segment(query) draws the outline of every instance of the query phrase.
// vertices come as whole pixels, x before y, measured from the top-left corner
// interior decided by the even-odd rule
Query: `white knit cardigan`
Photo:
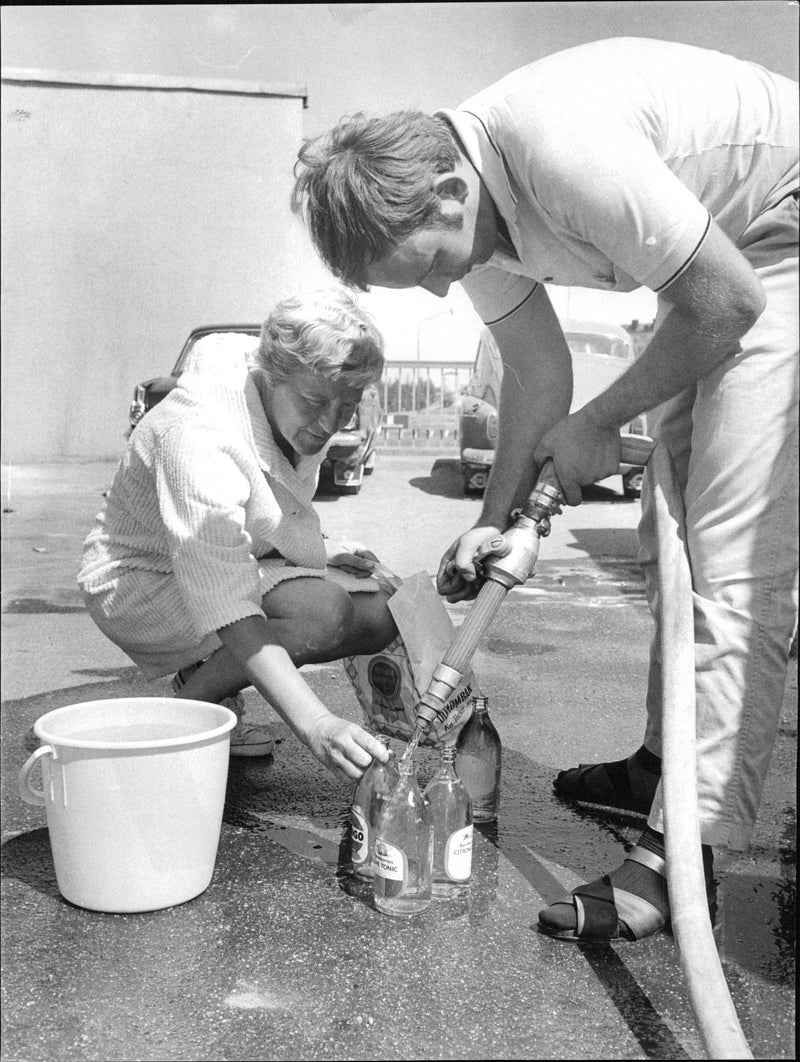
[[[103,507],[86,541],[79,580],[88,608],[99,626],[151,676],[182,666],[192,654],[192,636],[199,647],[206,636],[239,619],[261,613],[261,596],[287,577],[324,574],[326,555],[319,519],[311,505],[323,453],[299,459],[295,469],[276,445],[247,362],[247,349],[253,346],[252,338],[215,333],[198,342],[175,388],[136,426]],[[146,614],[152,596],[151,617]]]

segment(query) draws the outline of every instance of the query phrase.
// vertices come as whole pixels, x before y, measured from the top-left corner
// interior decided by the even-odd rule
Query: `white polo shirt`
[[[513,247],[497,251],[485,265],[475,267],[461,282],[483,320],[491,324],[512,312],[535,290],[536,282],[624,291],[646,286],[657,292],[675,280],[693,260],[713,219],[736,244],[746,244],[749,224],[798,188],[797,84],[751,63],[697,47],[646,39],[622,38],[589,43],[545,58],[516,71],[455,109],[437,112],[451,123],[508,227]]]

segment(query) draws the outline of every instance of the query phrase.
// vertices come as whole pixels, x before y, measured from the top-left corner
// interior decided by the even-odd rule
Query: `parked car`
[[[327,448],[320,472],[320,485],[329,486],[342,494],[358,494],[365,475],[371,474],[374,468],[376,447],[382,419],[378,390],[375,386],[365,389],[358,409],[349,423],[333,435]],[[129,435],[145,414],[162,400],[174,387],[192,348],[204,336],[214,333],[234,333],[252,337],[257,341],[261,330],[260,324],[225,324],[198,327],[190,333],[171,372],[167,375],[153,378],[138,384],[135,388],[129,411]]]
[[[498,413],[503,364],[498,348],[489,330],[485,327],[481,333],[473,373],[460,399],[459,427],[461,464],[465,494],[481,493],[486,485],[493,461],[498,435]],[[604,323],[569,321],[564,323],[564,331],[572,357],[574,388],[572,410],[578,409],[604,390],[631,365],[634,359],[634,350],[629,335],[620,327]],[[643,467],[621,464],[619,468],[625,497],[635,498],[641,494]],[[647,437],[647,418],[641,415],[622,428],[623,432]]]

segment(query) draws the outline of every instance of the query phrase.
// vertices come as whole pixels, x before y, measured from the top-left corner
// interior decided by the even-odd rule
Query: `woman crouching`
[[[344,780],[357,779],[373,758],[388,759],[384,747],[358,725],[332,715],[297,671],[303,665],[381,651],[397,634],[387,603],[392,589],[370,576],[377,558],[361,546],[327,541],[312,503],[326,443],[353,416],[364,388],[380,379],[383,367],[383,340],[369,317],[345,290],[336,288],[280,301],[263,326],[260,341],[239,333],[211,334],[196,342],[174,389],[137,424],[86,546],[79,581],[88,611],[100,629],[152,679],[175,672],[173,687],[178,697],[230,704],[240,717],[231,742],[232,755],[265,755],[273,750],[269,731],[245,722],[240,691],[252,684],[323,764]]]

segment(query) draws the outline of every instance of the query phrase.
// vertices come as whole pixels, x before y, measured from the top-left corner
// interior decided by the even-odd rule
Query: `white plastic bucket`
[[[32,754],[19,773],[19,793],[26,802],[45,807],[58,886],[65,899],[84,908],[113,913],[151,911],[183,903],[204,891],[211,881],[219,842],[229,761],[230,732],[237,722],[234,713],[220,705],[175,698],[122,698],[69,705],[47,713],[34,723],[34,732],[43,745]],[[43,790],[33,788],[31,773],[37,761],[42,764]]]

